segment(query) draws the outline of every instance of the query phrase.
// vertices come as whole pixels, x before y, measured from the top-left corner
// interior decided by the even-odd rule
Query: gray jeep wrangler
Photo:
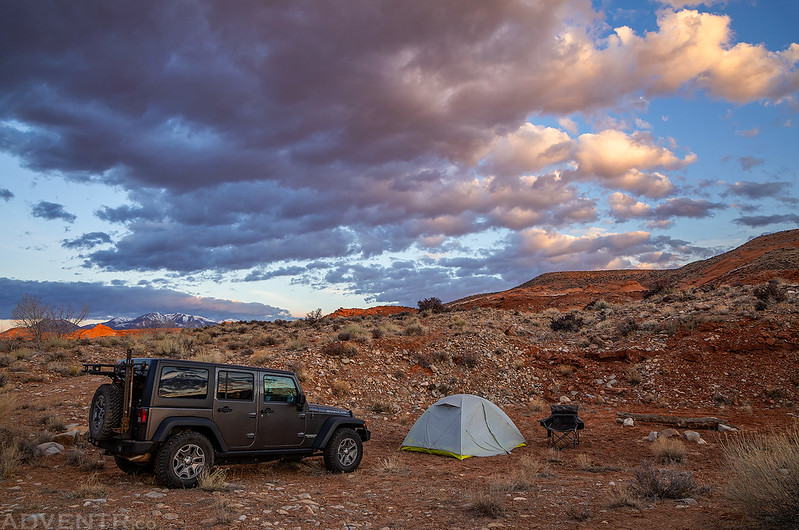
[[[260,461],[279,459],[297,459],[322,453],[327,470],[334,473],[355,471],[362,460],[363,443],[371,438],[365,422],[344,409],[308,403],[296,375],[292,372],[262,368],[157,358],[132,358],[130,354],[116,364],[84,364],[84,372],[109,376],[112,381],[99,387],[92,398],[89,419],[89,441],[114,457],[117,467],[129,474],[152,472],[168,488],[194,487],[203,473],[211,469],[215,462]]]

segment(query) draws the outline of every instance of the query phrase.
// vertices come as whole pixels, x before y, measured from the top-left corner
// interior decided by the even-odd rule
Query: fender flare
[[[227,447],[221,434],[215,423],[211,420],[207,418],[187,417],[171,417],[162,421],[155,433],[153,437],[153,442],[164,442],[175,428],[189,428],[187,430],[193,430],[198,431],[202,434],[208,432],[212,435],[210,441],[220,452],[227,452]]]
[[[325,421],[320,429],[319,433],[315,439],[313,446],[314,449],[320,450],[325,447],[335,431],[341,427],[350,427],[356,430],[365,429],[365,422],[364,420],[351,417],[332,417],[325,420]]]

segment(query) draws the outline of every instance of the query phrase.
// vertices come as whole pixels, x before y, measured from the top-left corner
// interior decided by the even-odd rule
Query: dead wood
[[[691,418],[650,414],[642,414],[623,412],[617,412],[617,416],[621,418],[632,418],[635,422],[658,423],[675,426],[683,428],[702,429],[708,429],[717,430],[720,424],[735,428],[736,427],[725,420],[713,417],[701,417]]]

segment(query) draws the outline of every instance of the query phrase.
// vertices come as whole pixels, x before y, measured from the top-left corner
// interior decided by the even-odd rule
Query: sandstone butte
[[[136,335],[149,333],[182,331],[180,328],[137,329],[127,330],[115,330],[103,324],[98,324],[88,329],[78,329],[69,334],[66,338],[73,339],[89,339],[109,336],[116,337],[120,337],[130,335]],[[24,328],[19,327],[10,329],[4,332],[0,333],[0,339],[26,339],[30,338],[30,333]]]

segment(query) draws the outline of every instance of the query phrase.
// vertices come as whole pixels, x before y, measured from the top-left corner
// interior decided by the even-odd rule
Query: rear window
[[[164,366],[162,369],[158,391],[159,397],[166,398],[203,399],[208,395],[208,385],[209,373],[208,369],[183,367]]]
[[[217,399],[222,400],[230,400],[253,401],[254,391],[254,374],[251,373],[222,370],[218,372],[217,393]]]

